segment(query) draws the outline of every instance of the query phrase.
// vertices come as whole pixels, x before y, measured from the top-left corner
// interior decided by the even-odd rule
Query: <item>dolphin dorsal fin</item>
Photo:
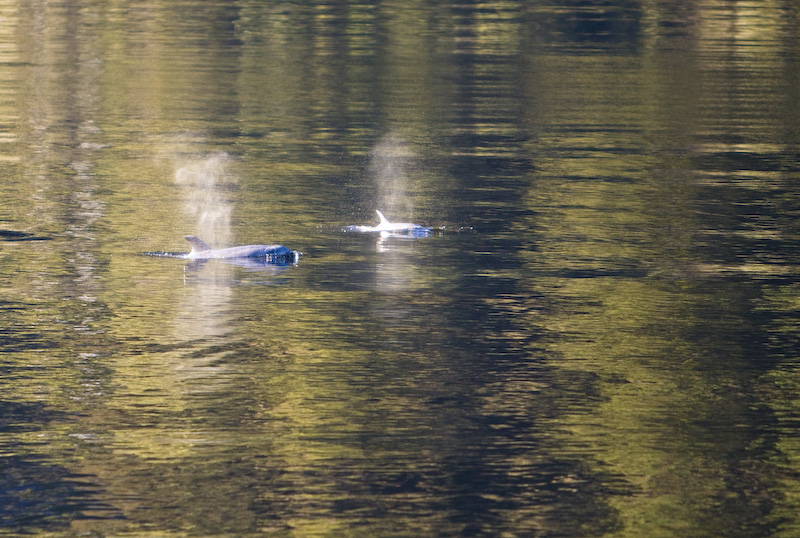
[[[385,217],[381,211],[377,210],[376,211],[376,212],[379,217],[380,221],[380,225],[391,225],[392,223]]]
[[[188,235],[184,237],[190,244],[192,248],[192,252],[201,252],[205,251],[212,250],[208,245],[201,240],[195,236],[191,235]]]

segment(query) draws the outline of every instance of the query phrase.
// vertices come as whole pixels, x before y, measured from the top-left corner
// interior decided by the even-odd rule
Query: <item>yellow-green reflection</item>
[[[3,5],[0,32],[2,134],[3,228],[39,232],[50,240],[2,242],[4,388],[2,433],[7,491],[44,491],[33,515],[14,502],[9,513],[17,530],[167,535],[405,536],[558,534],[567,536],[788,535],[796,528],[793,355],[795,308],[795,182],[796,22],[785,18],[789,3],[631,3],[579,8],[548,3],[425,4],[97,3]],[[213,244],[281,242],[306,253],[297,268],[259,268],[139,256],[140,251],[186,250],[182,235],[201,232]],[[443,224],[446,229],[420,241],[347,235],[339,230],[391,205],[398,219]]]

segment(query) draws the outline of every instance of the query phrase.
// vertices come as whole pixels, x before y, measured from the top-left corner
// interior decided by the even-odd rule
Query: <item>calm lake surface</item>
[[[73,1],[0,1],[0,536],[553,537],[797,537],[800,532],[800,14],[796,1],[662,0],[486,2]],[[279,266],[143,256],[146,251],[188,252],[187,233],[218,247],[277,242],[303,253],[297,265]],[[345,226],[377,223],[376,208],[394,220],[434,227],[431,237],[386,237],[342,231]]]

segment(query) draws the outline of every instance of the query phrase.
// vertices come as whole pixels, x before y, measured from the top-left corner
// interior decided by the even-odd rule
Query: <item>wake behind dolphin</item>
[[[184,238],[189,242],[192,248],[190,253],[145,252],[146,255],[173,257],[194,260],[225,259],[233,260],[238,259],[259,259],[271,264],[281,265],[298,263],[300,253],[292,250],[282,245],[248,245],[219,249],[213,249],[200,239],[192,235],[188,235]]]
[[[344,228],[347,231],[352,231],[365,233],[376,232],[384,234],[400,234],[415,237],[426,237],[432,233],[432,229],[417,224],[405,222],[392,222],[387,219],[380,210],[375,210],[380,220],[379,224],[375,226],[359,225],[348,226]]]

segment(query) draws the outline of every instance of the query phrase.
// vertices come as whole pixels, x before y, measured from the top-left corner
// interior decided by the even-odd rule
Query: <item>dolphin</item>
[[[214,250],[197,237],[192,235],[188,235],[184,237],[190,244],[193,250],[182,257],[195,260],[220,259],[263,258],[270,261],[296,263],[299,257],[300,253],[292,250],[282,245],[248,245]]]
[[[378,232],[386,234],[398,233],[407,234],[419,237],[429,235],[432,229],[414,223],[398,222],[392,222],[387,219],[381,211],[375,210],[380,220],[378,226],[349,226],[344,229],[347,231],[352,231],[368,233],[371,232]]]

